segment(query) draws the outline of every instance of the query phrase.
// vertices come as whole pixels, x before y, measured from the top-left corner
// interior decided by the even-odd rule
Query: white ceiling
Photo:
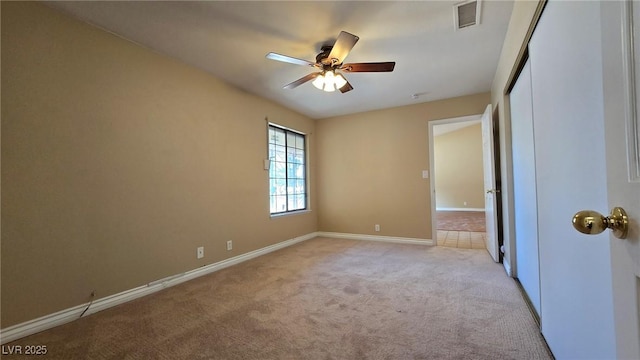
[[[513,1],[485,1],[481,3],[481,25],[459,30],[454,29],[453,5],[461,1],[384,1],[380,2],[358,1],[152,1],[102,1],[46,2],[50,6],[65,11],[83,20],[151,49],[202,69],[246,91],[271,100],[313,118],[321,118],[448,98],[489,91],[492,82],[511,13]],[[284,85],[312,72],[312,68],[273,61],[264,57],[270,51],[314,62],[322,44],[332,43],[342,29],[361,37],[345,62],[373,62],[396,61],[395,71],[388,73],[350,73],[345,75],[355,90],[343,94],[339,92],[327,93],[316,89],[310,82],[291,90],[282,89]]]

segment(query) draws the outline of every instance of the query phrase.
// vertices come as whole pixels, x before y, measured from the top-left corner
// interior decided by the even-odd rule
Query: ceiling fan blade
[[[345,93],[349,91],[353,90],[353,88],[349,82],[347,80],[347,82],[344,86],[339,89],[341,93]]]
[[[266,55],[266,58],[273,60],[299,65],[315,67],[317,65],[314,63],[310,62],[306,60],[296,58],[271,52]]]
[[[295,81],[288,84],[283,87],[285,89],[293,89],[309,81],[315,79],[319,74],[320,76],[321,72],[316,72],[318,73],[311,73]]]
[[[395,62],[379,62],[375,63],[355,63],[345,64],[340,67],[340,70],[347,72],[389,72],[393,71],[395,66]]]
[[[341,31],[328,57],[334,64],[341,64],[347,56],[359,39],[359,37],[344,31]]]

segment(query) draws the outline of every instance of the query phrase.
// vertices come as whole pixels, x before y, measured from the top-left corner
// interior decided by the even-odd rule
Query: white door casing
[[[483,151],[483,172],[484,178],[485,200],[486,241],[485,244],[488,251],[494,261],[499,262],[499,255],[497,236],[497,228],[496,193],[495,168],[494,145],[493,131],[494,127],[492,115],[492,107],[490,103],[486,108],[481,119]]]

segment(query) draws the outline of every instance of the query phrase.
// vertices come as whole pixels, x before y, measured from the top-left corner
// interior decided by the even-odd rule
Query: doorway
[[[432,222],[437,246],[473,249],[486,249],[486,232],[483,159],[482,147],[483,143],[481,121],[481,115],[434,121],[430,123],[431,170],[432,176]]]

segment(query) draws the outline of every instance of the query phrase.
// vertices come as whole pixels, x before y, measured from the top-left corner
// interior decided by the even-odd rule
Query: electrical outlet
[[[466,201],[462,203],[464,204],[462,205],[467,206],[467,202]]]
[[[230,241],[227,241],[227,251],[233,250],[232,249],[233,247],[232,240],[228,240]]]
[[[374,226],[376,232],[379,232],[380,230],[380,226],[379,224],[375,224],[375,228]]]
[[[197,250],[197,258],[200,259],[204,257],[204,247],[198,247]]]

